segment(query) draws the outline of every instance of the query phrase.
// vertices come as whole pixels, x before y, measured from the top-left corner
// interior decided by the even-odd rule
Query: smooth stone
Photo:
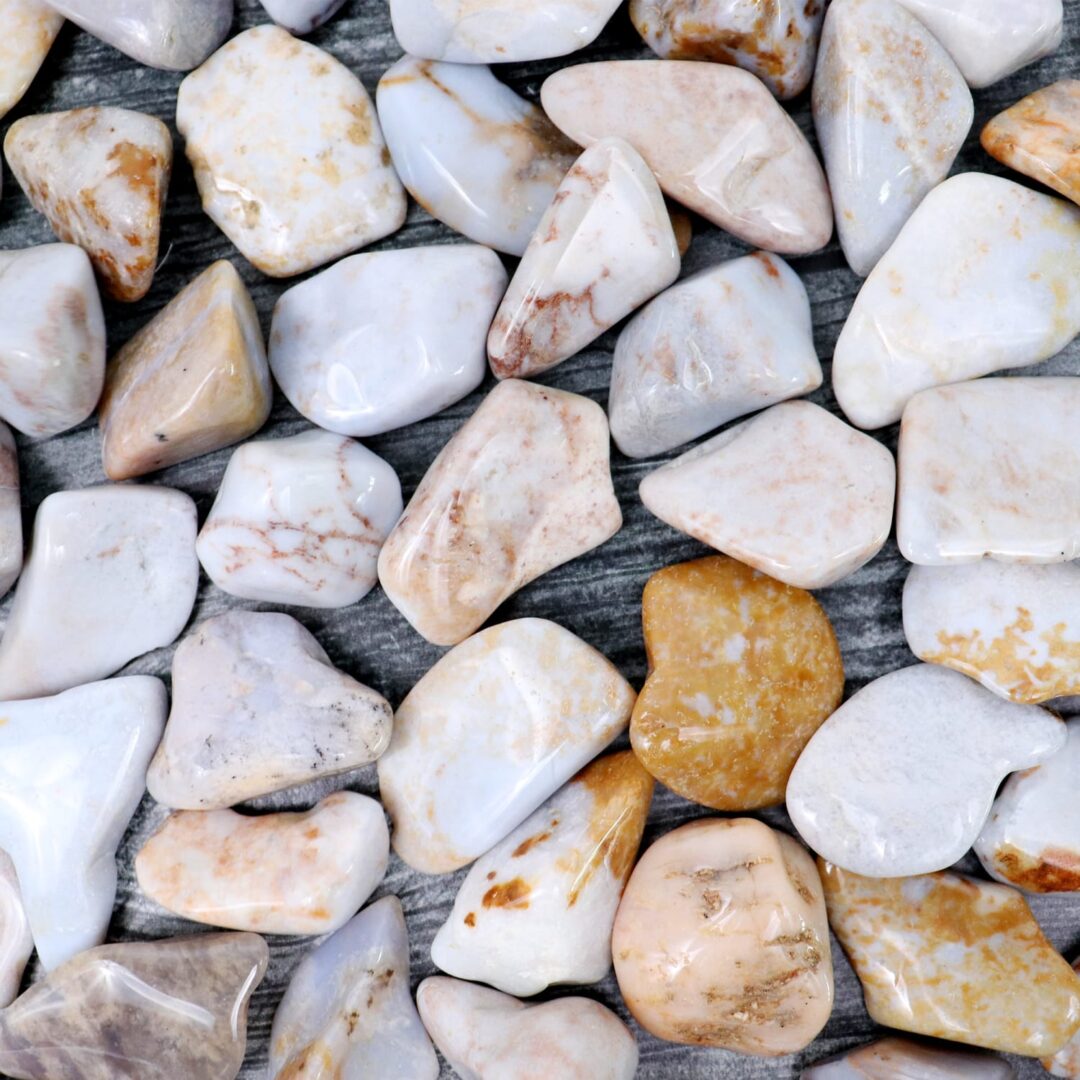
[[[63,18],[42,0],[0,0],[0,24],[5,29],[0,45],[0,120],[21,100],[43,63],[63,23]]]
[[[61,491],[48,496],[38,507],[32,546],[0,644],[0,701],[42,696],[106,677],[144,653],[173,643],[191,615],[198,587],[198,564],[194,553],[196,508],[188,494],[161,487],[105,485],[78,491]]]
[[[272,1080],[300,1080],[336,1077],[398,1077],[402,1080],[434,1080],[439,1074],[438,1062],[410,995],[408,928],[397,896],[385,896],[360,913],[305,957],[295,971],[274,1017],[270,1040],[268,1077]]]
[[[917,18],[893,0],[834,0],[826,17],[813,87],[813,119],[826,166],[839,238],[847,261],[856,274],[865,277],[883,256],[924,196],[946,177],[974,121],[972,94],[948,53]]]
[[[889,1037],[857,1048],[803,1070],[800,1080],[1013,1080],[1015,1072],[1007,1062],[990,1054],[952,1049],[894,1037]]]
[[[306,35],[329,21],[343,6],[345,0],[259,0],[263,7],[273,20],[294,34]]]
[[[762,252],[709,267],[681,281],[650,302],[622,329],[615,347],[608,407],[612,436],[623,455],[638,458],[660,455],[739,417],[818,388],[823,379],[814,344],[809,298],[799,278],[781,258]]]
[[[105,373],[106,343],[104,316],[91,262],[82,248],[64,244],[48,244],[0,254],[0,418],[32,438],[45,438],[75,427],[91,415],[101,394]]]
[[[1080,332],[1080,208],[998,177],[968,172],[946,180],[927,195],[863,285],[838,339],[831,374],[837,401],[852,423],[864,429],[878,428],[897,421],[910,398],[919,391],[939,385],[965,381],[1006,368],[1029,366],[1056,354]]]
[[[325,934],[343,927],[378,886],[386,873],[390,838],[381,806],[374,799],[349,791],[339,791],[304,813],[287,812],[250,816],[227,810],[173,812],[135,857],[135,873],[144,894],[169,911],[201,923],[268,934]]]
[[[0,421],[0,596],[6,595],[21,572],[23,561],[23,534],[17,449],[11,430]]]
[[[389,703],[380,695],[334,667],[320,643],[299,623],[286,613],[233,611],[205,620],[178,645],[172,664],[172,707],[163,739],[148,771],[147,788],[158,803],[172,808],[198,810],[224,809],[257,796],[351,770],[376,760],[390,743],[393,714]]]
[[[402,510],[400,482],[391,466],[354,440],[314,429],[291,437],[247,442],[233,452],[214,503],[196,543],[199,560],[214,584],[231,595],[270,603],[332,608],[348,606],[363,598],[376,584],[378,552]]]
[[[909,573],[903,592],[903,625],[909,646],[920,659],[958,670],[1004,698],[1027,704],[1037,704],[1054,698],[1080,694],[1080,566],[1070,563],[1043,565],[981,561],[965,565],[944,567],[914,566]]]
[[[746,811],[783,802],[789,773],[810,737],[842,701],[845,672],[837,639],[828,617],[811,594],[776,581],[735,560],[715,556],[667,567],[651,575],[643,592],[642,615],[649,674],[633,711],[630,732],[632,748],[646,769],[672,791],[696,803],[726,811]]]
[[[608,426],[601,407],[582,396],[517,380],[508,380],[497,385],[436,457],[379,555],[379,578],[388,597],[420,634],[437,645],[456,644],[478,629],[508,597],[536,578],[602,544],[621,528],[622,517],[610,475]]]
[[[708,819],[692,822],[664,835],[645,852],[630,878],[615,921],[612,948],[619,989],[636,1021],[658,1038],[691,1045],[719,1047],[745,1054],[772,1057],[800,1051],[816,1037],[832,1012],[833,974],[825,907],[818,875],[812,859],[796,841],[755,819]]]
[[[0,1009],[4,1008],[16,998],[26,964],[34,948],[33,937],[23,901],[14,865],[6,852],[0,851]]]
[[[792,771],[787,790],[787,810],[800,835],[815,852],[844,869],[872,877],[897,877],[932,872],[952,865],[969,850],[988,816],[999,784],[1008,774],[1044,762],[1065,745],[1066,729],[1057,717],[1041,708],[1004,701],[960,674],[934,665],[919,664],[879,677],[855,693],[813,735]]]
[[[234,1080],[244,1059],[249,999],[265,974],[269,957],[265,941],[253,934],[204,934],[194,937],[104,945],[81,954],[32,987],[9,1008],[0,1013],[0,1068],[6,1076],[28,1080],[77,1077],[81,1080]]]
[[[952,873],[882,879],[863,877],[824,862],[819,863],[830,924],[862,984],[866,1007],[873,1021],[899,1030],[1031,1057],[1056,1052],[1080,1026],[1080,980],[1044,936],[1022,895],[1014,889]]]
[[[640,485],[640,496],[648,510],[667,524],[789,585],[809,589],[826,587],[854,573],[878,553],[891,532],[896,471],[891,453],[878,442],[854,430],[818,405],[800,401],[782,403],[729,429],[648,474]]]
[[[288,277],[315,268],[397,231],[405,221],[406,197],[391,165],[373,103],[358,77],[329,53],[296,38],[278,26],[252,27],[234,38],[180,85],[175,119],[186,144],[205,212],[256,268],[273,277]]]
[[[672,60],[699,60],[738,65],[760,78],[781,101],[792,98],[804,91],[811,82],[825,8],[824,0],[774,0],[766,5],[732,0],[631,0],[628,14],[647,45],[660,57]]]
[[[758,79],[739,68],[702,62],[629,60],[591,63],[563,69],[544,81],[541,96],[544,108],[557,126],[584,147],[602,138],[619,135],[637,149],[669,196],[746,242],[771,251],[798,255],[823,248],[832,234],[832,209],[824,173],[808,142],[786,112]]]
[[[597,759],[473,865],[457,893],[452,912],[434,938],[430,956],[437,967],[458,978],[484,982],[510,994],[529,997],[554,984],[586,984],[599,982],[611,969],[611,929],[622,892],[637,854],[653,794],[653,780],[628,750]]]
[[[1043,1058],[1040,1063],[1044,1069],[1053,1076],[1066,1078],[1066,1080],[1080,1080],[1080,1034],[1077,1034],[1058,1051],[1052,1056]],[[1072,963],[1074,971],[1080,974],[1080,957]]]
[[[117,884],[116,850],[144,793],[146,769],[163,730],[168,700],[162,681],[145,675],[86,684],[50,698],[4,703],[0,737],[0,787],[5,792],[0,808],[0,845],[14,863],[39,959],[48,971],[104,939],[112,913]]]
[[[439,413],[478,388],[487,370],[486,336],[508,280],[500,258],[488,248],[461,244],[409,248],[352,256],[284,293],[275,306],[268,354],[274,377],[291,404],[313,423],[340,434],[362,438],[399,428]]]
[[[580,151],[552,125],[541,109],[512,91],[485,67],[431,62],[406,55],[381,77],[376,96],[379,116],[397,173],[413,198],[433,217],[472,240],[512,255],[522,255],[545,210]]]
[[[547,620],[527,618],[496,625],[476,634],[443,656],[415,686],[397,710],[390,749],[377,761],[382,800],[394,823],[393,848],[408,865],[425,873],[446,873],[464,866],[497,844],[627,727],[635,695],[629,684],[605,657],[570,632]]]
[[[10,168],[35,209],[45,216],[58,239],[86,250],[108,297],[125,302],[140,300],[149,291],[157,265],[162,215],[172,167],[173,147],[168,127],[155,117],[121,108],[95,107],[23,117],[10,127],[3,145]]]
[[[899,444],[900,478],[897,501],[897,542],[904,557],[915,564],[934,565],[973,563],[987,557],[1007,562],[1054,563],[1080,558],[1080,446],[1075,435],[1080,427],[1080,377],[1021,377],[987,379],[923,391],[905,409]]]
[[[586,997],[569,997],[529,1005],[506,994],[455,979],[436,976],[425,979],[417,990],[417,1005],[426,1028],[455,1074],[463,1080],[541,1080],[547,1076],[564,1080],[633,1080],[639,1060],[635,1037],[611,1010]]]

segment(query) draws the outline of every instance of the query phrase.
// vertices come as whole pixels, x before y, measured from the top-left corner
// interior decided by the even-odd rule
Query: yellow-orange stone
[[[783,802],[788,776],[810,737],[840,703],[844,684],[843,664],[835,633],[824,611],[810,593],[777,581],[733,559],[717,556],[668,567],[652,575],[643,593],[643,619],[650,674],[636,704],[631,723],[631,745],[647,770],[676,793],[714,809],[747,810]]]

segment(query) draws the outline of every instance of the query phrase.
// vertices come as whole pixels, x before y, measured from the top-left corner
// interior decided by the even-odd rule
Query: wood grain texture
[[[120,105],[154,114],[169,124],[177,141],[177,161],[164,224],[164,263],[147,298],[134,306],[107,306],[110,352],[122,344],[184,285],[216,258],[231,258],[251,289],[266,331],[274,302],[289,283],[268,279],[249,266],[200,210],[192,176],[174,126],[175,98],[181,76],[144,68],[68,24],[27,97],[0,127],[0,135],[21,115],[95,104]],[[659,567],[704,554],[702,546],[651,518],[636,496],[637,484],[656,461],[633,462],[613,453],[613,474],[626,521],[621,533],[601,548],[539,579],[499,610],[495,621],[525,615],[553,618],[605,652],[638,687],[645,676],[639,597],[647,577]],[[387,695],[395,706],[443,651],[421,640],[378,589],[357,605],[340,611],[293,610],[342,668]],[[851,693],[870,679],[913,662],[901,630],[900,598],[906,567],[892,541],[874,561],[847,581],[818,594],[839,633]],[[640,1033],[642,1079],[688,1080],[797,1076],[803,1065],[875,1036],[857,982],[836,948],[837,1002],[831,1021],[813,1047],[788,1058],[768,1060],[666,1044]],[[103,483],[98,429],[93,421],[44,443],[19,442],[25,523],[29,530],[37,504],[52,491]],[[349,0],[338,17],[310,38],[356,71],[369,90],[401,52],[391,32],[386,0]],[[433,971],[428,952],[434,933],[446,916],[465,872],[434,878],[414,873],[394,857],[379,894],[399,894],[409,920],[414,985]],[[975,95],[976,123],[955,169],[1005,172],[978,147],[978,133],[986,119],[1024,94],[1076,71],[1080,0],[1067,0],[1066,44],[1059,54]],[[203,929],[159,911],[139,893],[131,869],[134,854],[163,816],[147,797],[120,849],[121,882],[109,940],[148,939]],[[825,252],[791,260],[812,297],[817,349],[826,365],[859,285],[833,242]],[[408,498],[438,450],[474,409],[492,384],[490,377],[478,393],[437,417],[366,442],[395,466]],[[273,938],[270,972],[254,997],[243,1078],[264,1077],[270,1022],[291,972],[311,945],[310,939]],[[585,59],[647,56],[623,8],[596,44],[569,59],[516,65],[498,74],[533,100],[546,73]],[[540,380],[606,402],[614,330],[591,348]],[[51,232],[7,173],[0,207],[0,250],[50,242]],[[205,518],[230,453],[224,451],[158,473],[148,480],[189,491]],[[1080,898],[1035,899],[1032,905],[1053,943],[1071,956],[1080,944]],[[747,250],[739,241],[695,219],[695,237],[684,265],[684,275]],[[258,800],[252,808],[304,807],[335,786],[376,794],[374,767],[338,780]],[[658,787],[644,843],[707,812]],[[373,249],[455,241],[458,237],[411,204],[405,228]],[[263,437],[293,434],[310,426],[278,395]],[[204,578],[193,621],[233,607],[255,607],[221,593]],[[129,671],[168,676],[172,649],[155,651],[130,665]],[[1080,343],[1035,370],[1080,375]],[[240,0],[235,30],[269,21],[256,0]],[[611,977],[587,992],[626,1015]],[[807,94],[790,104],[801,129],[812,135]],[[812,399],[836,412],[828,382]],[[1021,1076],[1043,1075],[1036,1061],[1017,1061]],[[763,815],[772,823],[791,829],[780,810]],[[885,444],[895,449],[896,429],[881,433]],[[0,609],[5,620],[11,598]]]

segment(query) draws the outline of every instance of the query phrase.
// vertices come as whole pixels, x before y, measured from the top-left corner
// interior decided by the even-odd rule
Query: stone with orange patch
[[[0,24],[3,28],[3,34],[0,38],[0,120],[21,100],[44,61],[63,23],[63,17],[43,0],[0,0]]]

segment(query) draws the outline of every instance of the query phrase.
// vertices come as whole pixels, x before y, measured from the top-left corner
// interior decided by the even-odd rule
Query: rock
[[[294,34],[303,35],[308,34],[331,19],[343,5],[346,0],[259,0],[263,7],[273,20]]]
[[[377,887],[385,875],[389,849],[388,832],[381,807],[375,800],[347,790],[327,796],[310,811],[246,816],[230,810],[172,812],[135,858],[135,870],[142,892],[167,910],[200,923],[268,934],[325,934],[341,928]]]
[[[488,628],[444,655],[413,689],[397,710],[391,747],[377,762],[381,797],[394,823],[393,849],[409,865],[425,873],[446,873],[468,864],[508,835],[554,792],[626,728],[635,696],[631,687],[606,658],[564,628],[542,619],[519,619]]]
[[[456,644],[480,627],[507,598],[540,575],[600,545],[618,531],[623,521],[610,476],[608,428],[601,407],[581,396],[516,380],[499,383],[436,457],[379,556],[379,578],[390,600],[425,638],[438,645]]]
[[[406,55],[381,77],[376,96],[379,116],[395,166],[407,190],[427,213],[474,241],[513,255],[522,255],[543,214],[580,151],[553,126],[540,108],[525,100],[500,81],[485,67],[430,62]]]
[[[269,949],[261,938],[248,934],[203,934],[193,937],[104,945],[79,955],[27,991],[14,1005],[0,1013],[0,1068],[7,1076],[30,1080],[73,1075],[82,1080],[170,1080],[185,1076],[205,1080],[233,1080],[244,1059],[249,998],[266,973]]]
[[[861,428],[878,428],[897,421],[909,399],[918,391],[1044,360],[1062,349],[1080,330],[1080,208],[1001,178],[969,172],[946,180],[926,196],[862,287],[836,345],[832,371],[837,401],[852,423]]]
[[[212,581],[227,593],[247,599],[322,608],[344,607],[359,601],[377,582],[376,562],[381,545],[400,515],[402,506],[400,483],[390,465],[349,438],[311,429],[293,437],[247,442],[233,452],[214,503],[197,540],[198,558]]]
[[[473,865],[457,893],[452,912],[434,938],[430,955],[438,968],[460,978],[485,982],[508,993],[529,997],[556,983],[598,983],[611,969],[611,929],[620,898],[640,844],[653,792],[653,780],[628,750],[597,759]]]
[[[895,469],[891,453],[874,440],[854,430],[817,405],[802,401],[782,403],[721,433],[647,475],[640,485],[641,500],[655,516],[677,529],[788,584],[803,588],[823,588],[852,574],[876,555],[889,535],[893,511]]]
[[[4,28],[4,35],[0,45],[0,120],[21,100],[43,63],[63,23],[63,18],[42,0],[0,0],[0,21]]]
[[[1080,447],[1075,436],[1080,422],[1080,378],[1061,377],[991,378],[924,391],[913,399],[905,411],[899,443],[900,481],[897,500],[897,541],[904,557],[917,564],[934,565],[976,562],[986,557],[1006,562],[1057,563],[1080,557]]]
[[[927,193],[946,177],[970,129],[974,113],[973,99],[962,75],[946,51],[920,21],[894,0],[837,0],[828,8],[813,89],[813,115],[826,166],[839,238],[850,267],[862,277],[870,273]]]
[[[87,684],[53,697],[4,704],[0,736],[0,783],[5,795],[0,807],[0,847],[9,854],[16,870],[39,959],[48,971],[104,939],[114,905],[117,881],[116,850],[144,792],[146,769],[162,732],[168,699],[161,681],[144,675]],[[0,1071],[10,1073],[3,1052],[4,1040],[0,1036]],[[0,1035],[3,1031],[4,1013],[0,1013]]]
[[[351,257],[283,293],[275,308],[270,340],[270,362],[276,381],[297,411],[319,426],[344,435],[367,437],[410,424],[440,412],[473,391],[482,382],[487,366],[485,346],[488,329],[508,280],[498,255],[477,245],[445,245],[383,251]]]
[[[410,994],[409,947],[406,924],[398,897],[386,895],[350,920],[343,928],[320,944],[297,967],[274,1017],[271,1035],[268,1075],[271,1080],[302,1080],[307,1077],[399,1077],[411,1080],[434,1080],[440,1074],[437,1059],[418,1016]]]
[[[623,454],[637,458],[655,456],[673,449],[740,416],[819,388],[823,379],[813,340],[810,303],[800,279],[783,260],[762,251],[699,271],[662,293],[635,316],[620,333],[615,349],[608,409],[613,438]]]
[[[904,631],[910,648],[922,660],[959,670],[999,695],[1021,703],[1034,704],[1080,692],[1080,566],[1070,563],[1043,565],[1006,563],[984,560],[966,565],[943,567],[914,566],[909,573],[903,592]]]
[[[989,1054],[956,1050],[889,1036],[802,1070],[801,1080],[1013,1080],[1015,1072],[1007,1062]]]
[[[20,491],[20,483],[16,444],[9,428],[0,421],[0,597],[8,592],[21,572],[23,560],[23,536]]]
[[[0,850],[0,1010],[10,1004],[17,996],[26,964],[34,948],[33,936],[24,906],[16,872],[10,857]]]
[[[493,322],[487,345],[492,370],[498,378],[534,376],[580,352],[608,329],[679,277],[680,259],[671,219],[653,175],[634,149],[618,138],[599,140],[582,154],[567,174],[542,219],[512,279]]]
[[[631,0],[629,11],[633,23],[649,47],[662,58],[674,60],[703,60],[736,65],[749,71],[762,80],[781,101],[798,96],[811,82],[825,8],[824,0],[777,0],[765,6],[734,0]]]
[[[202,198],[204,210],[249,261],[271,277],[289,277],[320,266],[399,230],[406,216],[406,198],[390,162],[374,107],[361,81],[331,55],[275,26],[256,26],[235,37],[180,85],[176,117]],[[255,132],[260,135],[254,146],[248,141]]]
[[[1080,1035],[1074,1035],[1072,1039],[1053,1055],[1043,1058],[1040,1063],[1045,1070],[1053,1076],[1064,1077],[1068,1080],[1076,1080],[1080,1075]],[[1080,971],[1080,958],[1072,963],[1074,971]]]
[[[879,677],[854,694],[813,735],[792,771],[787,790],[787,809],[796,828],[811,848],[841,868],[872,877],[899,877],[944,869],[959,860],[971,846],[987,818],[998,787],[1007,774],[1045,761],[1065,744],[1065,727],[1055,715],[1037,707],[1005,702],[956,672],[920,664]]]
[[[5,154],[13,173],[35,209],[44,215],[59,240],[82,247],[88,254],[106,292],[113,299],[128,302],[139,300],[149,291],[157,265],[162,215],[171,172],[173,151],[169,130],[158,118],[120,108],[95,107],[21,118],[10,128],[4,141]]]
[[[83,250],[66,244],[48,244],[21,250],[0,252],[0,418],[34,439],[52,436],[79,424],[93,412],[104,384],[106,345],[104,317],[91,263]]]
[[[820,866],[830,924],[862,984],[868,1013],[877,1023],[905,1031],[1027,1056],[1055,1053],[1080,1026],[1080,980],[1045,938],[1022,895],[1011,888],[947,872],[915,877],[880,879],[863,877],[823,862]]]
[[[629,60],[592,63],[564,69],[548,77],[542,88],[543,107],[558,127],[584,147],[607,136],[619,136],[631,144],[642,156],[667,194],[749,244],[781,253],[801,254],[819,250],[830,240],[833,222],[827,183],[817,158],[796,125],[757,78],[738,68],[701,62]]]
[[[826,1023],[833,1004],[833,974],[825,909],[815,864],[798,843],[755,819],[707,819],[692,822],[664,835],[646,851],[630,879],[616,917],[612,945],[616,975],[626,1004],[638,1023],[659,1039],[771,1057],[792,1053],[806,1047]]]
[[[173,643],[191,615],[198,586],[198,565],[194,552],[196,509],[189,495],[163,487],[105,485],[78,491],[60,491],[49,496],[39,505],[31,549],[0,644],[0,701],[43,696],[106,677],[144,653]]]
[[[644,767],[671,790],[696,803],[727,811],[746,811],[783,802],[788,775],[812,734],[840,704],[845,684],[840,648],[828,617],[809,593],[784,585],[730,558],[711,557],[667,567],[651,575],[643,593],[642,612],[650,674],[637,700],[631,722],[631,744]]]
[[[417,1003],[425,1026],[456,1075],[467,1080],[540,1080],[545,1077],[557,1077],[561,1080],[633,1080],[639,1055],[634,1036],[615,1014],[596,1001],[581,997],[565,997],[555,1001],[527,1004],[500,992],[447,977],[427,977],[417,989]]]

